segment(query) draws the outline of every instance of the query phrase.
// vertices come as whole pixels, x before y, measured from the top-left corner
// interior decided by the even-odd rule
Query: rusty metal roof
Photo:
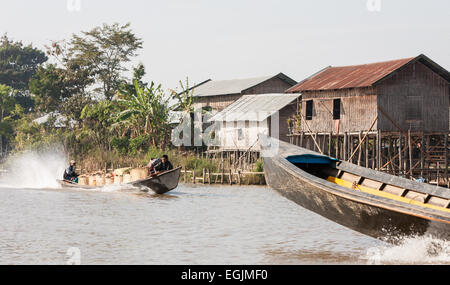
[[[400,68],[411,62],[420,61],[432,69],[444,78],[449,80],[449,72],[435,63],[427,57],[421,54],[420,56],[416,57],[402,59],[368,64],[337,67],[329,67],[318,73],[302,81],[285,92],[290,93],[295,93],[304,91],[321,90],[329,90],[366,87],[372,86]]]
[[[245,95],[208,120],[209,122],[220,121],[263,121],[267,118],[280,110],[298,98],[301,94],[287,94],[283,93],[279,94],[272,94]]]

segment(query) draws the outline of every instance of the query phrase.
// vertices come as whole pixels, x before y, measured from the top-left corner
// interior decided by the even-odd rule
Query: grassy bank
[[[203,169],[208,169],[212,172],[219,172],[222,168],[222,161],[218,159],[205,158],[203,155],[195,153],[196,152],[174,149],[169,149],[149,148],[148,150],[139,152],[132,152],[125,155],[121,154],[116,151],[101,151],[97,150],[88,152],[87,154],[79,155],[74,154],[70,159],[74,159],[78,161],[78,167],[88,171],[95,171],[107,168],[116,168],[132,166],[144,166],[149,162],[151,158],[160,158],[163,154],[167,154],[174,167],[181,166],[185,169],[194,170],[199,173],[203,171]],[[252,170],[258,172],[263,172],[263,167],[262,160],[258,160],[252,167]],[[223,167],[227,170],[234,167],[226,161]]]

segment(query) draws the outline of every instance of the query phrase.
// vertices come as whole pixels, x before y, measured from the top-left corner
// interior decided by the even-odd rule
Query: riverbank
[[[264,172],[262,159],[257,160],[255,163],[246,165],[246,169],[238,168],[231,160],[214,157],[209,157],[204,153],[197,153],[190,151],[182,151],[174,149],[163,150],[159,149],[151,149],[145,153],[136,153],[132,155],[121,156],[113,152],[97,154],[76,158],[78,166],[77,172],[81,174],[91,173],[101,171],[105,173],[113,172],[115,169],[127,167],[138,168],[146,165],[151,158],[159,158],[166,153],[174,167],[182,166],[183,171],[179,181],[187,183],[243,185],[265,185]]]

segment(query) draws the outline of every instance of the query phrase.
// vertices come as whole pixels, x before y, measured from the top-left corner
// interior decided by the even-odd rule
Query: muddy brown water
[[[0,264],[65,264],[72,261],[74,249],[81,264],[373,264],[450,263],[448,245],[444,243],[440,253],[427,257],[427,239],[411,240],[400,246],[393,246],[345,228],[306,210],[279,195],[268,187],[229,187],[181,185],[167,195],[155,195],[132,189],[112,188],[100,191],[50,189],[28,189],[0,187]]]

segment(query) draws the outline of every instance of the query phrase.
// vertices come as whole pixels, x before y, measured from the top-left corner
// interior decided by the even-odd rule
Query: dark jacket
[[[72,180],[74,178],[78,177],[78,174],[74,172],[76,171],[72,165],[70,166],[65,170],[63,178],[65,180]]]
[[[169,160],[165,163],[164,164],[161,160],[156,166],[155,164],[155,168],[154,166],[155,171],[167,171],[173,169],[173,167]]]

